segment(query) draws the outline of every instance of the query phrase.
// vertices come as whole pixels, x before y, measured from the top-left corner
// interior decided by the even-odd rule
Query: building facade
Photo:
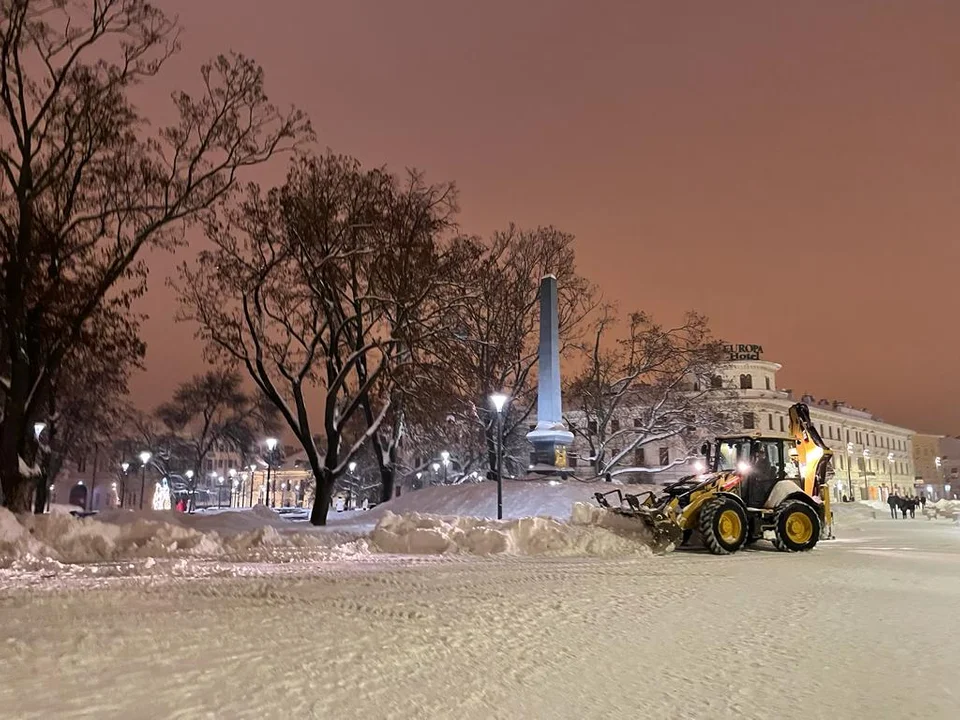
[[[960,438],[947,436],[926,434],[916,434],[914,441],[913,453],[915,466],[915,487],[932,499],[955,499],[960,491]]]

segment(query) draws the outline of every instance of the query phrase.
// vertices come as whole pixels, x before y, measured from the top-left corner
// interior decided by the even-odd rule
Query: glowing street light
[[[38,440],[43,432],[46,428],[46,422],[35,422],[34,427],[35,438]]]
[[[508,396],[501,393],[495,393],[490,396],[490,400],[494,407],[497,413],[497,436],[496,457],[497,497],[497,516],[498,520],[502,519],[503,514],[502,507],[502,485],[503,475],[502,471],[503,457],[503,411],[508,401]]]
[[[143,510],[143,502],[145,490],[145,476],[147,464],[148,464],[152,457],[151,451],[143,451],[138,455],[141,462],[141,490],[139,502],[139,509]]]
[[[271,480],[272,474],[273,457],[274,451],[279,441],[275,438],[271,437],[265,440],[265,443],[268,450],[267,465],[267,472],[264,501],[266,505],[274,506],[270,499]]]
[[[357,463],[355,462],[350,462],[348,465],[348,470],[350,474],[354,473],[357,467]]]

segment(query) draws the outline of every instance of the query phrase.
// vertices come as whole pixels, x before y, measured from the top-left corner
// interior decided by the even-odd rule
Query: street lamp
[[[273,508],[274,504],[270,500],[270,492],[272,469],[274,451],[278,443],[277,439],[272,437],[266,439],[265,443],[268,449],[267,468],[267,474],[265,490],[265,503]]]
[[[188,483],[189,501],[190,505],[189,510],[192,514],[195,504],[195,494],[193,482],[194,472],[192,469],[185,472],[185,476],[187,479]]]
[[[443,468],[443,482],[445,486],[447,482],[447,477],[448,469],[450,461],[450,453],[445,450],[441,452],[441,457]]]
[[[239,482],[237,476],[237,470],[231,467],[228,471],[228,475],[232,482],[232,486],[230,502],[230,507],[232,507],[235,501],[235,497],[238,493]],[[239,506],[239,500],[236,500],[237,505]]]
[[[249,495],[250,499],[250,507],[253,508],[253,492],[254,480],[256,468],[256,464],[252,464],[249,466],[250,472]]]
[[[868,501],[869,497],[868,465],[870,453],[868,448],[864,448],[862,452],[863,458],[863,469],[864,485],[864,499]],[[881,495],[880,499],[882,499]]]
[[[38,442],[41,435],[46,428],[46,422],[34,422],[34,429],[35,437]]]
[[[142,468],[141,479],[141,491],[139,505],[139,509],[143,509],[143,498],[145,490],[145,474],[147,465],[152,457],[152,454],[148,451],[142,451],[139,456]]]
[[[503,475],[502,471],[503,457],[503,411],[508,399],[506,395],[501,393],[497,393],[490,396],[490,399],[497,413],[497,435],[496,458],[497,494],[497,519],[501,520],[503,515],[502,508],[502,483]]]
[[[126,488],[126,481],[128,470],[130,466],[129,462],[124,462],[120,465],[123,474],[122,478],[121,487],[121,494],[119,500],[119,506],[122,508],[125,502]]]
[[[894,455],[891,451],[887,456],[888,468],[891,490],[892,493],[894,485],[893,482],[893,469]]]

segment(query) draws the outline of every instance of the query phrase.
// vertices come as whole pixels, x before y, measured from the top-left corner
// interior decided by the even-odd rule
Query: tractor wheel
[[[816,546],[821,532],[821,523],[815,509],[806,503],[798,500],[791,500],[783,503],[778,509],[775,520],[775,527],[776,539],[773,545],[779,550],[789,552],[800,552],[809,550]]]
[[[731,554],[740,549],[746,539],[748,526],[746,514],[742,506],[730,498],[719,497],[707,501],[701,508],[698,525],[704,544],[711,553],[718,555]]]

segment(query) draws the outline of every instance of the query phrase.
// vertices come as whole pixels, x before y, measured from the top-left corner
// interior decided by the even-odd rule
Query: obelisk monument
[[[526,436],[533,446],[533,452],[531,472],[537,474],[563,474],[567,467],[567,449],[573,441],[573,436],[564,425],[562,413],[559,347],[558,293],[556,276],[548,275],[542,279],[540,289],[540,332],[538,362],[537,424]]]

